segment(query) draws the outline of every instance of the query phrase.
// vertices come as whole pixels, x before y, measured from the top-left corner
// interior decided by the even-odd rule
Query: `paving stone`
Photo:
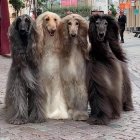
[[[48,122],[38,124],[34,124],[30,123],[29,124],[21,125],[20,126],[7,124],[5,121],[5,117],[3,111],[4,103],[4,99],[6,87],[7,77],[11,62],[11,59],[0,56],[0,140],[139,140],[140,138],[140,39],[138,38],[134,38],[132,33],[125,33],[125,43],[121,45],[123,46],[127,54],[128,58],[130,74],[131,79],[132,83],[133,93],[134,111],[128,112],[123,112],[120,119],[118,120],[113,120],[110,124],[106,126],[90,125],[85,122],[77,122],[69,120],[62,121],[52,120],[48,120]]]

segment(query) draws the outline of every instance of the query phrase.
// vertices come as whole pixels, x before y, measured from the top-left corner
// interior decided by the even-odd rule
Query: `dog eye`
[[[49,21],[49,18],[46,18],[46,21]]]
[[[19,18],[18,17],[17,22],[21,22],[21,19]]]
[[[55,21],[57,21],[56,17],[54,20]]]
[[[72,23],[70,22],[68,22],[68,25],[72,25]]]
[[[27,18],[25,18],[25,22],[29,22],[30,20]]]
[[[105,24],[106,25],[108,25],[107,21]]]
[[[76,25],[79,25],[78,21],[77,23],[76,21]]]

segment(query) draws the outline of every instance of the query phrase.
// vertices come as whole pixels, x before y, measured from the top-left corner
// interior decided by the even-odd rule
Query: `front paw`
[[[133,105],[123,105],[123,110],[126,111],[133,111],[134,109]]]
[[[88,124],[93,125],[107,125],[108,124],[108,120],[101,119],[92,117],[90,117],[87,121]]]
[[[28,122],[28,120],[24,118],[12,118],[7,121],[11,124],[18,125],[29,123]]]
[[[78,110],[74,111],[73,112],[72,116],[73,120],[78,121],[86,121],[89,117],[88,113],[85,111],[76,111]]]
[[[46,122],[47,119],[46,118],[45,114],[41,112],[36,112],[32,111],[29,117],[29,122],[34,123],[39,123]]]

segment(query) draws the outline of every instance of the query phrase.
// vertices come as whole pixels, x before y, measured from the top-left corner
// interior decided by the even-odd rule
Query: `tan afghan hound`
[[[41,79],[43,86],[44,87],[47,94],[46,115],[47,118],[56,119],[67,119],[68,117],[67,107],[65,101],[63,93],[61,81],[60,76],[60,71],[59,52],[60,44],[58,31],[58,27],[60,23],[61,19],[60,18],[57,14],[50,12],[45,12],[38,17],[36,21],[36,29],[38,33],[37,40],[37,44],[40,52],[41,58],[41,67],[40,71]]]
[[[88,119],[87,106],[87,101],[88,103],[87,96],[87,92],[85,82],[85,72],[86,68],[85,59],[87,57],[88,47],[87,35],[88,31],[88,26],[87,22],[84,18],[77,14],[72,14],[63,18],[60,27],[59,25],[60,31],[60,35],[62,44],[61,47],[60,59],[61,77],[64,95],[68,109],[69,116],[74,120],[84,120]]]

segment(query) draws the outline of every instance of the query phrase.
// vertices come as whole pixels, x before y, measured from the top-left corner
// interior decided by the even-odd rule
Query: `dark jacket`
[[[120,29],[125,29],[126,17],[125,15],[121,15],[123,16],[119,16],[118,21],[118,23],[120,27]]]

